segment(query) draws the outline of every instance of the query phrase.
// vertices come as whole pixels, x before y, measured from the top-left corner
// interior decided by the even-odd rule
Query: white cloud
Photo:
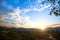
[[[23,9],[22,12],[25,13],[26,13],[32,10],[33,9],[28,8],[30,9]]]
[[[44,1],[46,0],[41,0]]]
[[[34,3],[36,3],[36,5],[32,5],[31,3],[28,5],[30,8],[21,9],[18,7],[13,10],[13,12],[8,12],[7,17],[5,14],[4,17],[0,18],[2,20],[9,19],[14,20],[15,23],[23,23],[28,25],[31,21],[30,22],[30,17],[25,15],[23,18],[21,14],[23,14],[27,13],[31,11],[35,11],[39,12],[51,6],[50,4],[46,5],[44,5],[44,6],[40,4],[42,1],[45,1],[43,0],[38,0]],[[12,9],[13,7],[10,5],[8,5],[8,9]],[[4,2],[3,1],[3,6],[4,4],[5,3],[6,5],[6,2]],[[18,2],[18,0],[15,1]],[[30,2],[30,1],[29,0],[29,2]],[[39,8],[39,6],[40,6],[40,7]],[[3,16],[3,15],[2,14],[2,16]]]
[[[35,6],[31,5],[30,8],[26,9],[28,8],[23,9],[22,12],[25,13],[32,11],[39,11],[37,12],[42,11],[51,6],[51,4],[45,5],[47,4],[42,5],[41,3],[39,8],[39,6],[37,6],[33,5]]]
[[[47,8],[51,6],[51,4],[47,4],[49,5],[43,5],[45,6],[39,5],[42,7],[40,8],[39,8],[35,6],[33,6],[27,9],[27,8],[20,11],[23,13],[27,13],[31,11],[39,11],[37,12],[42,11]]]
[[[44,10],[45,7],[41,8],[36,11],[40,11]]]
[[[29,16],[25,16],[27,17],[24,17],[25,21],[29,21],[30,17],[29,19]]]
[[[29,12],[32,11],[39,11],[37,12],[42,11],[47,8],[51,6],[49,3],[48,5],[44,4],[45,5],[39,4],[43,1],[45,0],[37,0],[35,1],[37,2],[33,1],[37,4],[33,5],[31,3],[27,6],[29,6],[29,8],[25,8],[21,10],[20,11],[20,12],[24,14]],[[30,2],[29,0],[28,2]],[[19,9],[17,10],[19,11]],[[16,11],[16,10],[15,9],[15,11]]]
[[[19,7],[18,7],[16,8],[15,8],[13,12],[8,12],[7,10],[6,16],[4,12],[4,11],[1,10],[1,13],[3,12],[4,14],[1,14],[0,15],[0,21],[6,21],[7,19],[7,22],[12,22],[14,19],[14,23],[20,23],[21,19],[22,19],[21,16],[21,11]]]
[[[45,5],[45,8],[47,8],[51,6],[51,4],[47,5]]]
[[[18,6],[14,11],[14,12],[8,14],[8,15],[10,18],[10,19],[14,20],[19,23],[21,20],[21,11]]]
[[[21,14],[24,12],[25,13],[30,11],[30,9],[28,10],[26,9],[22,11],[22,9],[21,11],[19,7],[18,7],[16,8],[15,8],[13,12],[8,12],[8,14],[6,15],[0,15],[1,16],[0,20],[4,20],[3,21],[7,19],[14,20],[14,23],[19,24],[20,23],[24,23],[25,24],[26,22],[26,25],[29,21],[30,17],[28,16],[24,16],[23,18]]]
[[[37,11],[41,11],[51,6],[51,4],[47,5],[46,5],[39,9],[37,9]]]
[[[24,18],[23,16],[21,23],[25,25],[29,23],[30,21],[30,17],[29,16],[25,16]]]
[[[41,3],[41,0],[37,0],[38,3]]]
[[[4,20],[4,19],[0,13],[0,21]]]
[[[13,12],[8,12],[8,15],[7,13],[8,16],[4,16],[3,19],[0,20],[8,19],[8,18],[15,21],[16,23],[20,23],[22,19],[26,22],[30,21],[30,18],[27,16],[22,17],[21,13],[22,14],[24,14],[31,11],[38,11],[38,12],[43,10],[51,6],[51,4],[45,5],[43,6],[39,3],[42,1],[38,0],[39,2],[37,3],[40,4],[41,8],[38,8],[38,4],[37,6],[35,4],[34,6],[32,5],[30,6],[29,4],[30,8],[26,8],[21,10],[19,7],[15,8]],[[11,4],[8,8],[12,8]]]
[[[4,14],[0,14],[0,21],[3,21],[6,17]]]
[[[35,11],[39,8],[35,7],[31,10]]]

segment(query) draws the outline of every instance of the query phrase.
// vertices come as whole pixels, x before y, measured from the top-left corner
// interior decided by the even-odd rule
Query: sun
[[[44,25],[40,25],[40,29],[42,30],[45,30],[46,28],[46,26]]]
[[[35,23],[30,23],[30,28],[35,28],[43,30],[47,29],[46,28],[45,24]]]

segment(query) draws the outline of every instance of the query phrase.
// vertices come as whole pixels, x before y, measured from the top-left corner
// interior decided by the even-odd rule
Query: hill
[[[57,40],[60,40],[60,32],[59,31],[51,30],[42,31],[38,29],[28,28],[9,28],[0,26],[0,40],[49,40],[49,38],[48,38],[51,33],[51,35],[52,37]],[[50,39],[51,39],[51,38],[50,37]]]

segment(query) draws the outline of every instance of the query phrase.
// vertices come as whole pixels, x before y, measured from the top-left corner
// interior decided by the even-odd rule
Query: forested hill
[[[49,38],[49,35],[52,35],[50,36],[57,40],[60,40],[60,31],[52,30],[48,30],[42,31],[38,29],[28,28],[9,28],[1,26],[0,27],[0,40],[50,40],[52,38]]]

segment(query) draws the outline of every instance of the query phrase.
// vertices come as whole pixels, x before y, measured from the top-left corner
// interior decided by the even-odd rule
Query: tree
[[[54,14],[56,16],[60,16],[60,0],[46,0],[42,1],[42,4],[46,4],[44,3],[48,1],[48,3],[50,3],[52,8],[51,9],[50,14],[49,12],[50,15]]]

